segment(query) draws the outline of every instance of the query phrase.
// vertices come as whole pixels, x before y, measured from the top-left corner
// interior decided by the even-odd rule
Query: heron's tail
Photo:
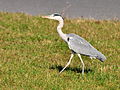
[[[99,54],[95,57],[98,59],[102,62],[106,60],[106,58],[100,51]]]

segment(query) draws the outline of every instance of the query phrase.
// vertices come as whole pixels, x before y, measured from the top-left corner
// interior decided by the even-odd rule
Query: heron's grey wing
[[[67,34],[68,38],[68,42],[67,42],[70,49],[77,53],[84,54],[82,55],[87,55],[92,57],[96,57],[96,56],[98,52],[92,45],[83,38],[75,34]]]
[[[100,52],[96,49],[88,42],[83,38],[75,34],[67,34],[67,38],[68,38],[67,42],[70,49],[77,53],[85,55],[92,57],[94,57],[98,59],[103,62],[105,59],[106,61],[106,57]]]

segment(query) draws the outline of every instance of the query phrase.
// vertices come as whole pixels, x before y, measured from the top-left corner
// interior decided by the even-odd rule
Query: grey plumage
[[[103,54],[96,49],[88,42],[83,38],[75,34],[66,34],[68,39],[67,43],[68,43],[69,48],[75,52],[76,53],[77,53],[91,57],[96,58],[103,62],[106,58]]]
[[[64,68],[60,71],[60,74],[63,70],[64,72],[64,70],[70,63],[75,53],[76,54],[77,54],[81,61],[82,65],[82,74],[84,74],[84,63],[81,57],[81,53],[83,55],[89,56],[91,58],[96,58],[103,62],[106,58],[103,54],[96,49],[88,42],[83,38],[75,34],[64,34],[61,29],[62,29],[62,28],[64,24],[63,18],[62,18],[60,14],[56,13],[48,16],[41,16],[44,18],[53,19],[59,21],[59,25],[57,27],[57,31],[60,36],[63,40],[67,42],[68,46],[73,53],[72,53],[68,62]]]

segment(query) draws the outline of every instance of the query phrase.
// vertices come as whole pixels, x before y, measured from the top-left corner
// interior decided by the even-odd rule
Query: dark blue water
[[[86,18],[105,19],[112,19],[116,17],[119,19],[120,17],[120,0],[0,0],[0,11],[17,12],[24,12],[29,14],[36,15],[50,14],[56,12],[60,13],[61,12],[63,11],[66,6],[70,5],[72,6],[68,8],[65,12],[64,16],[68,17],[73,18],[81,17],[82,16]]]

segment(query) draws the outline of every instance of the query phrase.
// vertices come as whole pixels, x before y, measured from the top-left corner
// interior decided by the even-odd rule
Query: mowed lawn
[[[82,19],[83,18],[75,19],[65,19],[65,25],[63,29],[63,33],[75,33],[86,39],[90,43],[107,57],[107,59],[104,63],[96,59],[91,60],[89,57],[83,56],[82,57],[84,61],[85,65],[85,74],[83,77],[81,73],[82,64],[77,56],[74,57],[69,67],[67,67],[59,76],[59,71],[65,66],[69,59],[71,53],[67,45],[58,35],[56,29],[58,22],[51,20],[43,19],[39,16],[32,16],[21,13],[10,13],[0,12],[0,86],[1,90],[58,90],[120,90],[120,20],[104,20]]]

